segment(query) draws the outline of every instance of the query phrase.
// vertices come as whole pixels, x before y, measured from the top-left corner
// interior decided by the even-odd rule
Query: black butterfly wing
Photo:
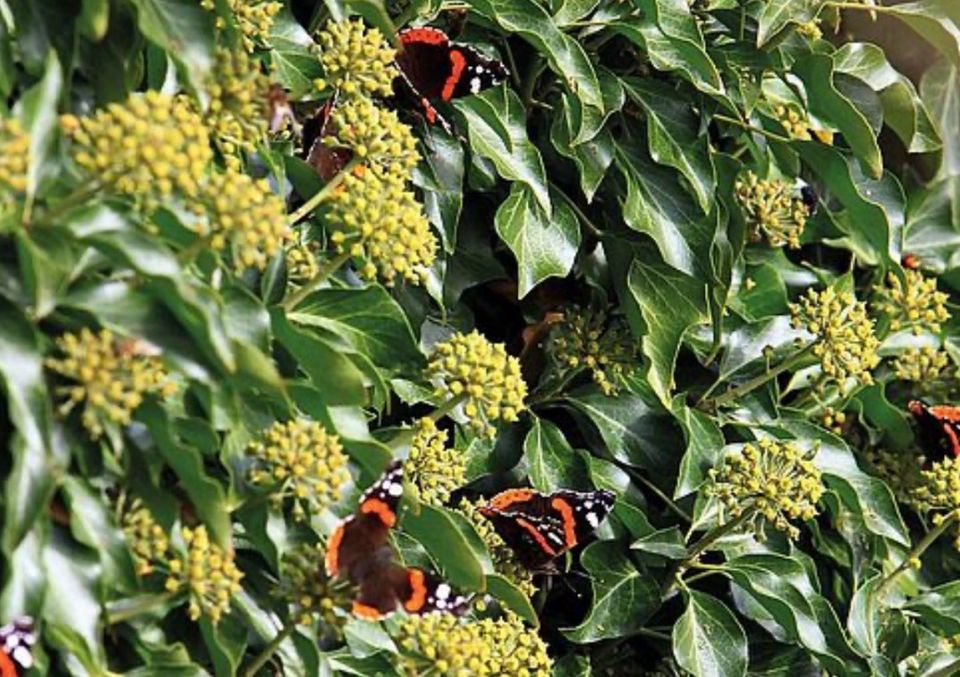
[[[0,677],[17,677],[33,666],[33,657],[31,648],[36,642],[33,619],[23,616],[0,628]]]
[[[314,168],[320,177],[325,181],[329,181],[341,171],[353,157],[351,149],[331,147],[324,142],[324,138],[330,135],[335,131],[331,128],[330,116],[335,105],[335,98],[331,98],[319,109],[315,115],[305,121],[303,127],[303,147],[305,151],[305,161]]]
[[[550,563],[563,551],[562,532],[559,528],[542,523],[541,519],[520,514],[506,512],[496,509],[491,509],[481,513],[492,523],[496,532],[511,549],[524,567],[536,571],[541,571],[550,568]]]
[[[604,490],[582,492],[569,490],[560,490],[550,495],[550,508],[559,514],[564,526],[565,537],[570,547],[582,542],[598,528],[614,506],[615,500],[615,494]]]
[[[458,44],[453,47],[450,55],[451,65],[451,73],[441,93],[441,98],[445,101],[455,98],[476,94],[502,82],[510,75],[501,61],[488,57],[472,47]],[[457,77],[452,77],[455,72]]]
[[[920,400],[914,400],[907,405],[916,422],[919,441],[924,454],[928,461],[937,462],[949,457],[955,457],[960,456],[960,407],[945,405],[930,406]]]
[[[418,98],[439,99],[452,71],[451,60],[449,56],[451,49],[449,40],[443,32],[437,29],[426,27],[420,27],[401,31],[398,36],[401,47],[397,56],[396,62],[406,81],[415,92]]]

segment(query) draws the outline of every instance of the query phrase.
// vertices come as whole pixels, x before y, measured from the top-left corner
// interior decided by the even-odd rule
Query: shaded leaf
[[[674,626],[672,635],[673,643],[673,652],[679,666],[698,677],[730,677],[746,675],[748,660],[747,637],[735,615],[721,602],[712,596],[689,589],[686,609]]]

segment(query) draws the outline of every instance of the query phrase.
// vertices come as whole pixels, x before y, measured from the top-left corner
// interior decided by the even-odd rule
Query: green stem
[[[756,507],[750,506],[736,518],[716,528],[709,532],[688,550],[687,556],[676,564],[664,582],[661,591],[661,597],[665,598],[678,584],[683,573],[692,566],[705,551],[719,539],[734,531],[747,521],[753,517],[756,511]]]
[[[168,603],[180,593],[177,592],[168,592],[168,593],[144,595],[130,599],[121,600],[120,602],[108,605],[106,612],[106,621],[108,625],[113,625],[141,615]]]
[[[579,207],[574,200],[567,195],[561,188],[551,181],[550,185],[571,208],[583,224],[592,235],[600,240],[603,236],[603,233]]]
[[[952,512],[946,517],[942,523],[927,533],[907,555],[897,568],[886,577],[879,585],[876,592],[876,598],[881,599],[897,577],[911,566],[911,562],[920,558],[925,551],[957,520],[957,512]]]
[[[340,268],[350,257],[349,251],[344,251],[328,261],[325,265],[321,266],[317,274],[296,291],[284,300],[282,306],[287,311],[291,311],[301,302],[321,285],[326,279]]]
[[[321,189],[302,205],[292,214],[288,218],[288,223],[291,227],[305,218],[327,199],[330,195],[342,182],[361,162],[360,158],[354,157]]]
[[[687,523],[692,523],[692,518],[658,487],[641,474],[636,472],[629,468],[623,468],[630,475],[632,479],[642,484],[651,491],[666,504],[668,508]]]
[[[533,92],[540,75],[545,69],[547,65],[544,59],[537,57],[532,60],[524,79],[521,97],[524,104],[524,108],[529,110],[531,102],[533,98]]]
[[[741,120],[721,114],[714,114],[714,119],[738,126],[749,131],[760,134],[770,139],[785,143],[791,143],[793,139],[766,130],[747,123]]]
[[[44,214],[34,225],[52,225],[54,221],[75,207],[87,201],[103,188],[98,181],[92,181],[79,187],[61,200]],[[24,225],[29,225],[32,212],[32,208],[25,208],[23,218]]]
[[[851,10],[868,11],[874,13],[896,13],[896,8],[879,5],[867,5],[855,3],[841,2],[829,2],[824,5],[830,7],[842,10]]]
[[[296,628],[296,622],[290,621],[264,648],[249,665],[243,673],[243,677],[255,677],[256,673],[267,663],[283,642],[293,634]]]
[[[704,570],[687,578],[683,581],[688,585],[692,583],[707,577],[720,573],[724,573],[725,569],[721,568],[712,569]]]
[[[785,360],[775,368],[768,370],[734,388],[729,389],[720,395],[713,399],[713,404],[718,407],[740,398],[785,372],[794,369],[806,361],[815,343],[810,343],[791,357]],[[706,400],[706,395],[697,403],[700,404]]]

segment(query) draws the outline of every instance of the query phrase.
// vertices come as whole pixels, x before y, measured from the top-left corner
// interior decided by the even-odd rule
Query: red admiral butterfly
[[[480,513],[490,520],[498,534],[515,552],[521,564],[533,570],[548,570],[552,561],[581,542],[598,527],[614,505],[615,494],[603,490],[583,492],[562,490],[546,495],[531,489],[512,489],[500,493],[479,509]]]
[[[508,77],[509,73],[503,62],[487,57],[471,46],[451,41],[443,31],[428,26],[401,30],[398,35],[401,48],[396,60],[401,73],[394,88],[398,95],[412,96],[416,105],[421,107],[428,123],[440,122],[445,127],[449,127],[432,104],[431,100],[449,101],[454,98],[478,93],[484,89],[497,85]]]
[[[33,664],[33,658],[30,647],[36,642],[33,619],[27,617],[19,618],[8,624],[0,627],[0,677],[18,677],[25,671],[31,668]]]
[[[353,604],[353,614],[364,618],[377,620],[395,611],[398,605],[409,613],[423,614],[435,611],[443,611],[457,614],[464,612],[469,599],[460,595],[455,595],[448,584],[419,569],[400,566],[394,559],[394,552],[388,541],[389,531],[397,522],[397,507],[403,492],[403,473],[402,462],[396,460],[375,483],[362,495],[357,512],[340,523],[329,540],[326,555],[326,570],[329,576],[348,580],[358,587],[358,595]]]
[[[908,409],[916,421],[921,445],[925,455],[929,461],[934,462],[942,460],[948,456],[955,457],[960,456],[960,406],[950,405],[940,405],[930,406],[919,400],[914,400],[908,403]]]
[[[313,167],[325,182],[329,181],[343,169],[353,156],[352,150],[345,148],[335,148],[323,143],[323,139],[332,135],[335,131],[331,126],[330,117],[336,102],[336,96],[329,99],[314,116],[304,121],[302,136],[306,153],[305,161]]]

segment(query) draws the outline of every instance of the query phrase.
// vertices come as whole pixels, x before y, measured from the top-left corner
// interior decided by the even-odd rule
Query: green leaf
[[[441,235],[444,249],[447,253],[453,253],[457,240],[457,230],[463,206],[464,150],[459,140],[437,127],[429,127],[424,142],[432,150],[423,159],[414,174],[414,183],[423,190],[424,210],[433,225]]]
[[[144,36],[166,52],[180,67],[181,73],[196,89],[203,90],[206,79],[213,65],[214,37],[214,14],[203,9],[193,0],[131,0],[137,11],[138,25]]]
[[[39,337],[23,314],[5,299],[0,298],[0,373],[6,397],[7,415],[15,428],[10,444],[12,467],[5,481],[3,494],[4,526],[2,537],[2,550],[9,556],[43,513],[40,507],[47,505],[55,487],[57,473],[65,469],[66,459],[60,459],[54,454],[52,439],[52,413],[44,379],[42,350]]]
[[[684,96],[676,88],[652,79],[623,78],[623,82],[628,96],[644,109],[647,120],[647,136],[650,155],[655,162],[677,169],[688,182],[688,187],[696,197],[700,209],[706,214],[710,211],[717,183],[708,137],[700,132],[700,121]]]
[[[82,0],[81,11],[78,21],[78,25],[82,33],[88,38],[94,41],[98,42],[105,36],[109,22],[109,0]]]
[[[938,631],[942,636],[949,637],[960,633],[960,582],[954,581],[938,586],[915,597],[904,605],[906,611],[916,613],[924,624]]]
[[[747,637],[735,615],[721,602],[712,596],[689,589],[686,609],[674,626],[672,636],[673,652],[679,666],[697,677],[729,677],[746,675],[748,660]]]
[[[577,216],[566,203],[560,202],[555,205],[552,216],[542,210],[533,193],[520,183],[515,183],[511,188],[510,196],[499,206],[495,216],[495,226],[497,233],[515,255],[519,269],[518,292],[520,298],[524,297],[538,284],[548,277],[565,277],[572,267],[580,244],[580,231]]]
[[[525,112],[522,102],[513,90],[502,86],[487,90],[478,95],[455,101],[456,108],[467,120],[469,142],[472,150],[493,162],[500,176],[508,180],[520,182],[528,186],[539,206],[549,217],[553,213],[548,188],[548,181],[540,153],[527,137]]]
[[[498,600],[528,623],[535,628],[539,627],[539,618],[528,597],[506,578],[495,574],[487,574],[485,578],[485,585],[486,593]]]
[[[956,22],[956,15],[950,15],[955,9],[951,0],[921,0],[884,7],[884,12],[896,17],[908,25],[921,37],[935,47],[951,61],[955,67],[960,67],[960,27]]]
[[[856,648],[868,656],[877,654],[882,624],[882,600],[876,599],[876,592],[883,578],[878,573],[862,583],[855,593],[851,602],[847,622],[847,629]]]
[[[809,100],[809,108],[813,113],[830,121],[838,127],[846,141],[873,179],[879,179],[883,172],[883,161],[876,137],[878,131],[873,129],[859,107],[839,91],[835,79],[833,57],[820,54],[812,54],[794,63],[793,71],[803,80]]]
[[[587,470],[582,459],[570,445],[559,428],[551,422],[534,416],[532,425],[524,441],[524,456],[528,464],[530,480],[535,489],[548,493],[562,488],[583,489],[588,488]]]
[[[924,74],[920,82],[920,96],[929,112],[943,142],[943,159],[936,177],[941,178],[960,174],[960,80],[956,66],[945,60],[941,60],[929,68]],[[953,200],[954,214],[960,213],[960,194]]]
[[[615,541],[598,541],[588,546],[581,555],[582,566],[590,577],[593,596],[589,614],[578,626],[564,630],[564,635],[571,641],[583,644],[635,634],[660,605],[659,587],[656,581],[642,574],[624,552],[623,546]]]
[[[402,523],[403,529],[424,546],[440,565],[444,578],[454,586],[464,590],[478,591],[483,590],[485,579],[482,562],[478,558],[462,533],[445,510],[421,504],[418,512],[411,510],[404,514]]]
[[[299,304],[296,311],[287,315],[287,319],[294,324],[303,326],[321,328],[342,339],[353,349],[363,354],[381,368],[392,371],[420,367],[424,360],[408,320],[399,304],[379,285],[371,285],[363,288],[323,289],[312,294]]]
[[[687,444],[680,466],[674,497],[679,498],[697,491],[707,479],[707,474],[711,468],[715,467],[721,456],[724,443],[723,435],[716,421],[702,411],[686,406],[684,395],[679,395],[674,399],[672,410],[684,433]]]
[[[48,165],[57,138],[58,122],[58,112],[64,80],[61,65],[56,53],[52,51],[46,57],[43,79],[24,94],[18,103],[18,115],[24,127],[30,134],[30,142],[26,192],[27,204],[32,204],[44,175],[50,172]]]
[[[651,251],[646,257],[642,253],[635,257],[630,269],[627,284],[630,295],[638,307],[647,331],[642,340],[642,351],[650,361],[650,368],[647,377],[651,387],[666,407],[670,407],[671,393],[675,386],[674,369],[681,342],[686,331],[693,325],[707,320],[706,285],[662,262],[657,252]]]
[[[314,81],[324,74],[311,37],[292,15],[289,9],[285,7],[272,21],[268,42],[270,49],[270,57],[277,80],[283,87],[289,90],[288,94],[291,99],[296,100],[316,91]]]
[[[674,560],[680,560],[687,556],[687,548],[684,542],[683,535],[676,526],[654,531],[637,539],[630,545],[631,549],[656,554]]]
[[[816,18],[824,4],[826,0],[767,0],[763,7],[758,20],[757,41],[757,46],[762,48],[779,36],[790,24],[804,24],[812,21]]]

